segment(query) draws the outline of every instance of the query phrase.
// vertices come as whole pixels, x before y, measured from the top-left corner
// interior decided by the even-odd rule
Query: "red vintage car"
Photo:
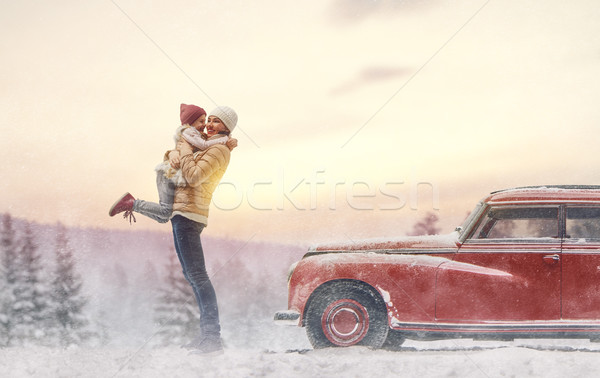
[[[308,337],[314,348],[361,345],[379,348],[387,344],[398,347],[405,338],[424,340],[460,338],[511,340],[515,338],[588,338],[595,341],[600,339],[600,186],[546,186],[518,188],[493,192],[479,203],[463,224],[450,235],[396,238],[315,246],[290,269],[288,310],[275,314],[275,320],[306,327]]]

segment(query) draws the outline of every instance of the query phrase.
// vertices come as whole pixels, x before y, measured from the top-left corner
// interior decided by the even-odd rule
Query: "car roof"
[[[519,203],[523,202],[528,203],[532,203],[581,202],[600,202],[600,186],[590,185],[548,185],[546,186],[532,186],[515,188],[492,192],[484,201],[489,204],[502,204]]]

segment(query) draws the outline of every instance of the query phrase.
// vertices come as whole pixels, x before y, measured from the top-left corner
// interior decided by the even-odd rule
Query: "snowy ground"
[[[401,351],[370,350],[362,347],[317,350],[307,349],[283,350],[227,348],[223,355],[212,357],[189,355],[180,348],[140,349],[129,348],[79,349],[64,350],[37,348],[12,348],[0,350],[0,377],[274,377],[384,377],[391,376],[414,377],[545,377],[598,377],[600,373],[600,345],[582,340],[516,340],[512,342],[486,342],[467,340],[451,340],[440,342],[407,342]]]

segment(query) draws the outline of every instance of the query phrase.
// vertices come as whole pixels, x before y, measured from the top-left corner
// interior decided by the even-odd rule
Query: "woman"
[[[124,219],[136,221],[133,211],[142,214],[161,223],[169,222],[172,214],[175,186],[185,186],[187,183],[180,172],[178,160],[174,159],[172,164],[166,159],[156,167],[156,181],[159,198],[159,203],[136,199],[128,191],[118,199],[112,206],[108,212],[111,217],[124,211]],[[194,105],[180,104],[180,111],[181,126],[177,128],[175,135],[176,144],[182,137],[198,150],[205,150],[213,144],[224,143],[231,150],[237,146],[237,140],[224,135],[211,141],[204,140],[203,136],[206,120],[206,112],[201,107]]]
[[[200,235],[207,223],[209,208],[213,193],[226,170],[230,159],[230,149],[222,144],[215,144],[203,151],[194,152],[192,146],[182,137],[177,150],[169,154],[169,160],[173,166],[180,165],[182,173],[188,185],[176,188],[171,220],[173,231],[175,248],[185,277],[192,286],[200,311],[200,335],[185,347],[193,349],[192,353],[209,354],[222,352],[223,348],[220,336],[220,326],[216,295],[207,273]],[[206,132],[209,140],[231,134],[237,123],[237,115],[234,110],[226,106],[219,106],[210,113],[207,121]]]

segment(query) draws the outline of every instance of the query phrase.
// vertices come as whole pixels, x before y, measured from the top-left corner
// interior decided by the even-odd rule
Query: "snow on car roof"
[[[590,185],[550,185],[548,186],[537,186],[521,187],[492,192],[484,201],[488,203],[527,202],[581,202],[600,201],[600,186]]]

